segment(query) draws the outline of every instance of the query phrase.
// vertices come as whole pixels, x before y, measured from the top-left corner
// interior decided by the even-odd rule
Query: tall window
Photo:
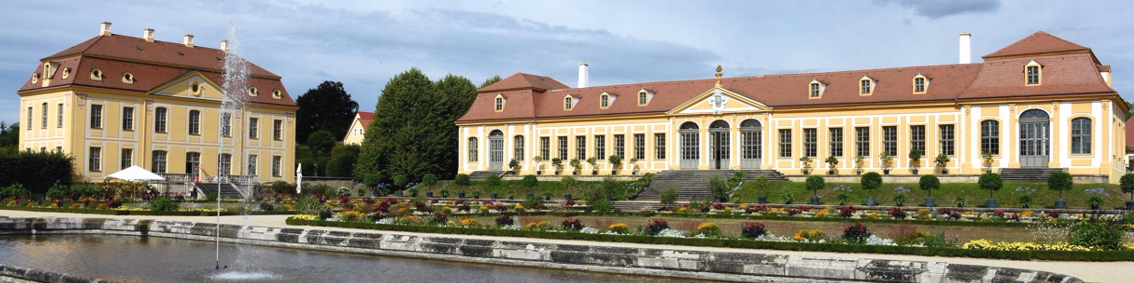
[[[981,121],[981,154],[988,153],[995,155],[999,155],[999,122],[994,120]]]
[[[1040,83],[1040,70],[1039,66],[1032,65],[1026,67],[1026,79],[1028,85],[1034,85]]]
[[[504,99],[501,97],[496,97],[495,100],[495,111],[502,111],[504,106]]]
[[[645,160],[645,134],[634,134],[635,150],[635,158],[641,160]]]
[[[614,137],[615,155],[619,156],[621,159],[625,159],[625,139],[624,135],[615,135]]]
[[[514,154],[513,159],[520,161],[524,160],[524,137],[518,135],[514,137]]]
[[[199,175],[201,167],[200,164],[200,153],[196,152],[187,152],[186,155],[186,173],[190,175]]]
[[[780,129],[779,132],[779,148],[780,154],[778,155],[782,158],[789,158],[792,156],[791,149],[791,142],[792,138],[790,129]]]
[[[165,174],[167,170],[167,151],[155,150],[157,151],[153,151],[152,160],[152,168],[153,172],[157,174]]]
[[[127,148],[122,148],[120,156],[120,170],[127,169],[133,165],[133,149]]]
[[[559,137],[557,138],[558,144],[558,153],[560,160],[564,161],[568,160],[568,143],[567,137]]]
[[[1076,118],[1072,120],[1071,140],[1072,154],[1091,154],[1091,120],[1087,118]]]
[[[167,133],[167,108],[161,107],[155,108],[155,132],[160,133]]]
[[[656,153],[655,159],[662,160],[666,159],[666,141],[664,133],[655,134],[655,155]]]
[[[550,147],[550,141],[549,137],[540,137],[541,146],[540,151],[540,156],[545,159],[550,159],[549,151]]]
[[[897,148],[897,126],[883,126],[883,150],[892,156],[897,156],[898,151]]]
[[[58,104],[57,105],[57,128],[63,128],[64,122],[64,104],[60,103]]]
[[[569,96],[564,98],[564,109],[567,110],[571,110],[573,105],[573,98]]]
[[[601,159],[606,159],[607,157],[605,150],[605,136],[596,136],[594,137],[595,141],[595,155],[598,159],[603,160]]]
[[[273,120],[273,139],[278,141],[282,141],[283,140],[282,135],[282,120]]]
[[[90,127],[94,129],[102,129],[102,114],[103,106],[95,104],[91,106],[91,110]],[[29,106],[29,121],[28,125],[34,125],[31,123],[30,114],[31,108]]]
[[[869,79],[865,79],[860,80],[860,94],[871,94],[872,90],[872,81]]]
[[[101,147],[89,147],[89,158],[88,163],[89,161],[88,167],[90,171],[96,172],[101,171]]]
[[[29,131],[32,130],[33,120],[34,113],[33,112],[33,107],[29,106],[28,108],[27,106],[26,117],[26,121],[25,125],[27,125],[24,129]],[[93,126],[93,121],[92,124]]]
[[[643,91],[638,93],[638,104],[641,105],[645,105],[647,102],[648,95],[647,92]]]
[[[42,114],[41,129],[46,129],[48,125],[48,104],[46,103],[42,103],[42,108],[41,106]],[[29,123],[29,127],[31,126]]]
[[[914,79],[914,92],[917,93],[921,93],[925,92],[925,83],[926,79],[922,77],[918,77]]]
[[[189,123],[188,128],[189,126],[188,133],[191,135],[200,135],[200,111],[196,110],[190,110],[189,113]]]
[[[278,156],[273,156],[272,159],[272,176],[277,177],[278,177],[282,176],[281,171],[282,161],[282,157]]]
[[[810,97],[819,97],[820,95],[820,84],[818,83],[812,83],[809,85],[810,93]]]
[[[122,115],[122,127],[124,131],[134,131],[134,107],[124,107]]]
[[[586,160],[586,136],[576,136],[576,158],[580,160]]]
[[[222,113],[221,118],[222,122],[221,129],[221,136],[224,137],[231,137],[231,114],[229,113]]]
[[[247,164],[248,162],[247,172],[245,172],[246,175],[250,175],[254,176],[258,175],[257,168],[258,155],[250,155],[249,154]]]
[[[227,176],[231,174],[231,162],[232,158],[231,154],[224,153],[220,154],[218,162],[218,171],[217,176]]]
[[[940,133],[940,142],[941,152],[947,155],[952,156],[955,152],[954,148],[955,143],[954,132],[954,125],[939,125]]]
[[[468,140],[468,161],[471,162],[477,162],[478,158],[478,139],[475,137],[470,137]]]
[[[870,157],[870,127],[856,127],[856,156]]]
[[[600,106],[601,108],[605,108],[609,107],[609,95],[604,94],[600,96],[600,102],[601,100]]]
[[[805,156],[810,157],[817,157],[817,129],[804,129],[804,150]]]
[[[843,128],[829,128],[830,137],[829,138],[830,142],[829,144],[831,152],[831,156],[839,157],[843,156]]]
[[[254,117],[253,118],[249,118],[249,138],[252,139],[258,139],[258,129],[259,119]]]
[[[925,126],[920,125],[918,126],[911,126],[911,149],[916,149],[924,155],[925,153]]]

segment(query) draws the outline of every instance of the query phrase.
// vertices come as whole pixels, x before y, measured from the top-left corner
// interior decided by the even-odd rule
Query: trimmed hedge
[[[73,169],[72,156],[57,151],[41,152],[26,150],[13,155],[0,155],[0,188],[9,186],[13,184],[21,184],[34,194],[44,194],[53,186],[58,183],[67,186],[71,185]]]
[[[0,206],[0,210],[13,210],[20,211],[43,212],[72,213],[110,215],[124,215],[147,216],[216,216],[216,212],[194,211],[167,211],[163,212],[155,211],[141,211],[119,210],[93,209],[50,208],[38,207],[8,206]],[[252,215],[290,215],[296,213],[289,211],[248,211],[247,214]],[[230,212],[223,212],[220,214],[224,216],[239,215],[244,215],[244,213]]]
[[[1134,251],[1110,251],[1088,252],[1053,251],[1015,251],[979,250],[956,248],[930,248],[907,246],[885,246],[826,243],[776,242],[723,238],[719,239],[662,237],[639,235],[625,235],[591,234],[571,232],[491,229],[485,228],[468,228],[433,226],[420,226],[315,220],[301,220],[289,218],[285,221],[289,225],[299,225],[333,227],[426,233],[516,237],[568,240],[576,240],[671,245],[736,248],[852,253],[898,254],[907,255],[985,258],[1019,260],[1105,261],[1125,261],[1134,260]]]

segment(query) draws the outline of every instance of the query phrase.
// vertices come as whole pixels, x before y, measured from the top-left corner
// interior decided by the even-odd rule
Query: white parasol
[[[302,188],[302,176],[303,178],[302,171],[302,165],[300,162],[297,167],[296,174],[296,180],[297,186],[296,188],[297,194],[301,194]]]

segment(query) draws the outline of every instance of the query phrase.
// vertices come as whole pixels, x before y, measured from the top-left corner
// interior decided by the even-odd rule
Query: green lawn
[[[1018,198],[1022,193],[1015,192],[1017,188],[1034,188],[1032,208],[1052,207],[1059,198],[1059,192],[1050,190],[1045,183],[1006,183],[1001,190],[992,192],[992,198],[998,200],[998,208],[1019,208]],[[803,182],[786,182],[772,183],[772,188],[765,192],[759,192],[750,185],[754,182],[746,182],[734,196],[736,201],[749,203],[756,202],[759,196],[766,195],[770,203],[783,203],[782,194],[789,193],[793,195],[795,204],[808,203],[813,192],[807,191]],[[957,197],[964,197],[967,201],[964,207],[983,207],[989,196],[989,191],[981,190],[976,183],[942,183],[940,189],[932,191],[932,197],[940,207],[955,206]],[[1100,196],[1104,199],[1103,208],[1114,208],[1123,207],[1130,196],[1121,192],[1119,185],[1107,184],[1075,184],[1072,190],[1063,192],[1063,198],[1067,203],[1068,208],[1089,209],[1088,199],[1093,195],[1088,195],[1085,190],[1091,188],[1103,188],[1109,196]],[[901,186],[908,189],[906,206],[921,206],[929,196],[927,191],[920,189],[917,183],[895,183],[885,184],[873,193],[878,205],[894,205],[895,188]],[[846,186],[850,188],[848,205],[863,205],[869,193],[857,183],[827,183],[823,190],[817,192],[823,204],[838,204],[836,197],[838,193],[833,188],[840,186]]]
[[[416,187],[419,189],[419,196],[425,196],[425,192],[433,192],[435,197],[441,197],[441,190],[449,191],[449,198],[456,198],[459,192],[466,192],[466,198],[472,198],[474,192],[481,192],[481,198],[488,198],[492,193],[496,193],[499,198],[506,199],[513,195],[517,199],[523,199],[530,193],[542,198],[545,193],[550,193],[553,200],[562,200],[565,194],[571,194],[573,199],[578,199],[582,197],[581,191],[585,188],[602,182],[589,182],[579,181],[577,185],[572,187],[568,188],[561,182],[555,181],[540,181],[536,187],[530,188],[523,185],[521,180],[502,180],[500,186],[487,186],[484,181],[470,181],[470,186],[464,186],[458,185],[450,181],[439,181],[435,186],[428,186],[420,185]],[[618,181],[618,186],[622,187],[629,181]],[[626,198],[615,195],[614,200],[626,199]]]

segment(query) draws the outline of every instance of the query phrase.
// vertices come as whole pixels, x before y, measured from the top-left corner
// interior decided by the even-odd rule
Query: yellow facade
[[[343,144],[350,145],[361,145],[364,140],[365,134],[365,130],[368,125],[364,125],[361,119],[360,114],[356,114],[355,118],[352,120],[351,125],[348,130],[345,137],[343,139]]]

